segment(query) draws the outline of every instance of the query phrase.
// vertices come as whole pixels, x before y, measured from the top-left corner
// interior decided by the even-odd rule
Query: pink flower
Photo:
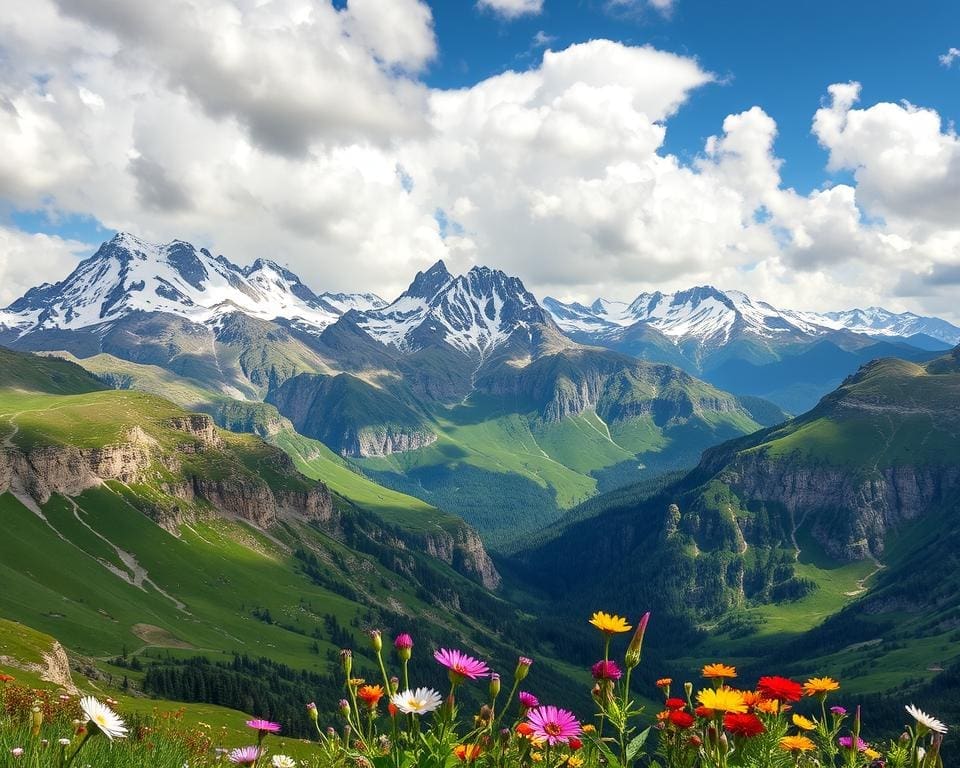
[[[401,633],[394,639],[394,647],[399,650],[402,649],[411,649],[413,646],[413,639],[408,633]]]
[[[281,729],[280,724],[263,719],[254,719],[246,722],[247,726],[261,733],[278,733]]]
[[[606,661],[602,660],[594,664],[591,669],[593,677],[597,680],[610,680],[615,681],[620,679],[622,673],[615,661],[609,660]]]
[[[251,766],[256,762],[260,754],[259,748],[255,746],[247,746],[232,750],[229,754],[228,758],[230,762],[238,765]]]
[[[465,679],[476,679],[489,676],[490,672],[489,667],[483,662],[464,654],[458,650],[439,649],[434,654],[436,661],[448,669],[452,681],[459,682]]]
[[[543,739],[551,746],[562,743],[566,744],[570,738],[578,736],[581,732],[581,727],[575,716],[569,711],[552,706],[540,706],[531,710],[527,715],[527,721],[532,728],[532,735],[536,738]]]
[[[524,691],[520,691],[518,695],[520,706],[526,709],[532,709],[539,706],[540,704],[536,696],[531,693]]]
[[[24,749],[21,747],[16,747],[10,750],[12,756],[17,758],[21,757],[24,753]]]
[[[853,745],[853,736],[843,736],[838,739],[839,746],[847,749],[851,749]],[[858,751],[864,751],[868,748],[868,744],[858,737],[857,742],[857,747]]]

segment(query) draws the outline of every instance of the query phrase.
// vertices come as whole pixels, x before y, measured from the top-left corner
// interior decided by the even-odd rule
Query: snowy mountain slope
[[[415,352],[435,342],[444,342],[469,356],[478,355],[483,359],[506,342],[517,332],[530,331],[534,326],[553,325],[550,317],[518,278],[484,267],[474,267],[465,275],[453,276],[441,260],[426,271],[418,273],[408,289],[395,301],[386,307],[361,313],[356,324],[373,338],[402,352]]]
[[[60,283],[40,285],[0,312],[0,325],[25,333],[46,329],[77,330],[110,322],[135,311],[169,313],[197,323],[215,323],[225,314],[236,311],[264,320],[283,318],[319,330],[335,322],[348,308],[376,306],[381,300],[370,294],[355,296],[347,294],[315,295],[295,274],[271,261],[259,259],[248,267],[239,267],[221,256],[215,258],[208,251],[179,240],[163,245],[151,244],[123,232],[104,244]]]
[[[919,334],[924,334],[952,346],[960,343],[960,328],[940,318],[920,316],[910,312],[897,314],[879,307],[870,307],[866,309],[856,309],[818,314],[810,313],[802,313],[813,321],[830,328],[843,329],[873,336],[889,336],[907,338]]]
[[[614,341],[622,336],[621,330],[642,322],[676,341],[690,339],[714,346],[727,343],[738,333],[773,340],[795,336],[808,337],[812,340],[835,331],[845,330],[864,335],[906,338],[918,334],[924,334],[950,345],[960,344],[960,328],[942,319],[917,315],[909,312],[898,314],[877,307],[822,313],[779,309],[734,290],[721,291],[711,286],[700,286],[671,294],[643,293],[630,303],[599,299],[588,306],[578,303],[564,303],[549,297],[542,302],[559,326],[567,333],[596,334],[598,338]]]

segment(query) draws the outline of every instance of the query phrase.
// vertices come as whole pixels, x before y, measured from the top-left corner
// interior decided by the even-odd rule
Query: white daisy
[[[949,728],[941,721],[927,714],[918,708],[911,704],[905,706],[906,711],[913,717],[918,724],[923,726],[932,731],[941,734],[945,734]]]
[[[89,723],[111,740],[115,738],[124,738],[127,734],[127,729],[123,721],[114,711],[91,696],[80,699],[80,706]]]
[[[421,715],[432,712],[438,708],[442,702],[442,695],[433,689],[423,688],[412,690],[408,689],[393,695],[390,700],[398,710],[406,714],[416,714]]]
[[[279,754],[272,757],[271,764],[273,768],[296,768],[296,761],[292,758],[285,755]]]

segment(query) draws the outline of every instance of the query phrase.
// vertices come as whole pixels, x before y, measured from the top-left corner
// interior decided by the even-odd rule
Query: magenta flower
[[[533,729],[533,737],[545,740],[551,746],[558,744],[566,744],[570,738],[580,735],[582,728],[572,712],[552,706],[539,706],[527,713],[527,721]]]
[[[254,765],[260,755],[259,747],[253,746],[244,747],[233,749],[228,756],[229,761],[237,765],[248,766]]]
[[[540,704],[537,698],[534,694],[524,691],[520,691],[518,695],[520,706],[526,709],[532,709],[541,705]]]
[[[404,649],[411,649],[413,646],[413,639],[408,633],[401,633],[394,639],[394,646],[397,650]]]
[[[598,680],[607,680],[616,681],[620,679],[622,673],[615,661],[611,660],[601,660],[594,664],[591,669],[594,679]]]
[[[280,724],[263,719],[254,719],[246,722],[247,726],[261,733],[278,733],[281,729]]]
[[[847,714],[847,710],[841,706],[832,706],[829,711],[835,715],[841,716],[845,716]]]
[[[839,746],[847,749],[851,749],[853,744],[853,736],[843,736],[838,739]],[[865,751],[868,747],[867,743],[858,737],[857,740],[857,751]]]
[[[491,669],[483,662],[464,654],[460,650],[438,649],[434,654],[436,661],[447,668],[452,682],[460,682],[465,679],[476,679],[489,676]]]

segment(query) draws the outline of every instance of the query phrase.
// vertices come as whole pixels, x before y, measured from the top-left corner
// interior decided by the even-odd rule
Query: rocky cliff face
[[[395,453],[414,450],[429,445],[437,440],[437,436],[427,430],[395,428],[391,426],[384,427],[369,427],[344,435],[340,442],[340,455],[360,458],[385,456]]]
[[[473,529],[464,526],[454,534],[443,532],[425,534],[423,543],[426,553],[450,565],[459,572],[479,582],[492,591],[501,585],[501,577],[477,534]]]
[[[853,560],[882,555],[884,538],[889,530],[904,522],[920,517],[960,489],[960,466],[892,466],[866,472],[852,471],[848,468],[801,461],[795,457],[773,458],[762,452],[740,453],[720,471],[720,479],[731,486],[742,499],[780,504],[790,512],[798,524],[808,514],[814,522],[813,535],[832,556],[842,560]]]

